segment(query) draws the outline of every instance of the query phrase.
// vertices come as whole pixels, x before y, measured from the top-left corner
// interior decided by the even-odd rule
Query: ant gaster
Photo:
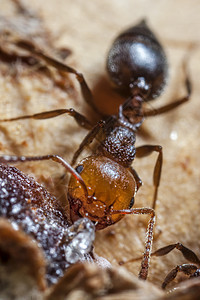
[[[147,277],[153,239],[153,229],[155,222],[155,208],[162,167],[162,147],[158,145],[146,145],[135,148],[136,131],[141,125],[145,117],[156,115],[166,112],[180,105],[188,100],[191,92],[190,83],[187,76],[185,82],[187,93],[185,97],[160,108],[147,111],[143,109],[143,103],[151,100],[160,95],[166,82],[167,72],[168,67],[164,50],[153,33],[149,29],[144,20],[137,25],[120,34],[114,42],[108,55],[107,68],[111,79],[119,91],[127,97],[124,103],[120,106],[118,115],[112,115],[100,121],[93,127],[88,119],[73,109],[61,109],[25,116],[1,120],[5,122],[26,119],[46,119],[66,113],[73,117],[79,125],[90,130],[73,156],[72,165],[74,165],[82,150],[96,138],[101,141],[91,155],[82,160],[75,169],[60,157],[56,155],[51,155],[31,157],[2,156],[0,162],[11,162],[45,160],[51,159],[60,163],[72,174],[68,188],[68,196],[72,222],[81,217],[89,217],[95,224],[97,229],[102,229],[117,222],[126,214],[147,214],[151,216],[147,230],[147,238],[139,278],[146,279]],[[155,186],[152,208],[133,208],[135,194],[143,183],[131,165],[135,157],[143,157],[149,155],[154,151],[159,153],[157,159],[154,170],[153,181]],[[70,67],[46,55],[30,42],[23,40],[17,40],[16,46],[25,49],[61,71],[75,74],[81,88],[84,99],[97,113],[98,111],[94,103],[92,94],[82,74]]]

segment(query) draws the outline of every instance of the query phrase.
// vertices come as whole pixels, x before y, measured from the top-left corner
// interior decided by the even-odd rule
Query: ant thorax
[[[105,139],[101,144],[99,148],[105,156],[109,157],[120,164],[125,167],[129,167],[133,161],[135,157],[135,133],[129,128],[120,126],[116,126],[109,135]]]

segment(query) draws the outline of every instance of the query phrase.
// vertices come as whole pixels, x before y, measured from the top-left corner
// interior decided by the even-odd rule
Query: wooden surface
[[[200,20],[199,22],[200,0],[186,0],[178,1],[168,0],[158,1],[146,0],[142,1],[138,0],[99,0],[72,1],[68,0],[44,1],[35,0],[34,2],[24,1],[27,5],[41,16],[45,27],[52,34],[54,47],[65,46],[72,50],[72,55],[65,61],[83,73],[94,94],[96,100],[105,99],[113,103],[105,110],[112,111],[116,99],[118,104],[120,99],[109,89],[105,76],[105,62],[106,54],[113,40],[121,31],[145,18],[153,31],[157,34],[165,48],[169,60],[170,70],[168,84],[163,96],[151,103],[154,108],[184,95],[183,76],[181,65],[190,43],[200,43]],[[197,48],[191,55],[188,63],[193,87],[193,91],[191,99],[188,103],[168,114],[146,120],[143,126],[148,135],[138,137],[137,145],[148,144],[158,144],[163,146],[164,156],[163,172],[158,197],[156,234],[161,230],[161,235],[154,241],[153,250],[171,243],[181,242],[195,251],[200,256],[200,217],[199,193],[200,187],[200,144],[199,140],[200,124],[199,120],[200,114],[199,94],[200,86],[200,52]],[[26,121],[9,124],[5,127],[1,125],[0,135],[1,141],[1,153],[6,154],[28,155],[45,154],[59,154],[69,161],[86,132],[78,127],[70,117],[63,116],[53,120],[39,121]],[[13,84],[11,73],[0,78],[1,100],[0,104],[1,118],[39,112],[52,109],[73,107],[93,119],[97,118],[83,101],[74,77],[70,76],[72,82],[75,87],[75,92],[69,90],[62,91],[46,78],[29,78],[24,75],[18,79],[18,84]],[[144,247],[145,234],[148,217],[142,216],[127,216],[117,224],[96,234],[95,250],[97,254],[106,258],[117,267],[119,261],[142,255]],[[143,181],[143,185],[136,198],[136,207],[150,206],[153,192],[152,183],[152,174],[156,156],[135,161],[133,165],[136,169]],[[41,164],[33,163],[19,167],[28,173],[34,176],[41,182],[56,189],[54,179],[63,173],[63,169],[52,163],[45,162]],[[186,261],[175,251],[166,257],[162,258],[152,258],[149,280],[159,287],[165,275],[172,267]],[[13,4],[7,0],[2,0],[1,5],[1,14],[10,15],[13,10]],[[138,274],[140,263],[136,262],[125,265],[128,270],[134,274]]]

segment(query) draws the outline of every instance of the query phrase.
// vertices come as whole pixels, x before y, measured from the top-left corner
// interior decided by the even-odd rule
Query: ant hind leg
[[[62,72],[69,73],[71,73],[75,75],[77,80],[79,83],[83,97],[86,102],[96,113],[101,114],[98,109],[94,103],[94,101],[92,93],[82,73],[79,72],[73,68],[49,56],[43,53],[37,46],[30,42],[25,40],[20,40],[16,42],[16,45],[21,48],[25,49],[30,52],[34,55],[40,58],[48,64],[52,66],[58,70]]]

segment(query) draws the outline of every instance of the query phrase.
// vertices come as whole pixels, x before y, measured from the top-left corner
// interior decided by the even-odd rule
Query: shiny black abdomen
[[[142,22],[119,35],[114,42],[109,52],[107,62],[107,69],[111,79],[117,87],[126,92],[130,90],[134,82],[140,77],[144,78],[147,83],[151,85],[151,89],[148,101],[160,95],[166,81],[168,68],[165,54],[162,47],[153,33],[149,30],[144,21]]]

